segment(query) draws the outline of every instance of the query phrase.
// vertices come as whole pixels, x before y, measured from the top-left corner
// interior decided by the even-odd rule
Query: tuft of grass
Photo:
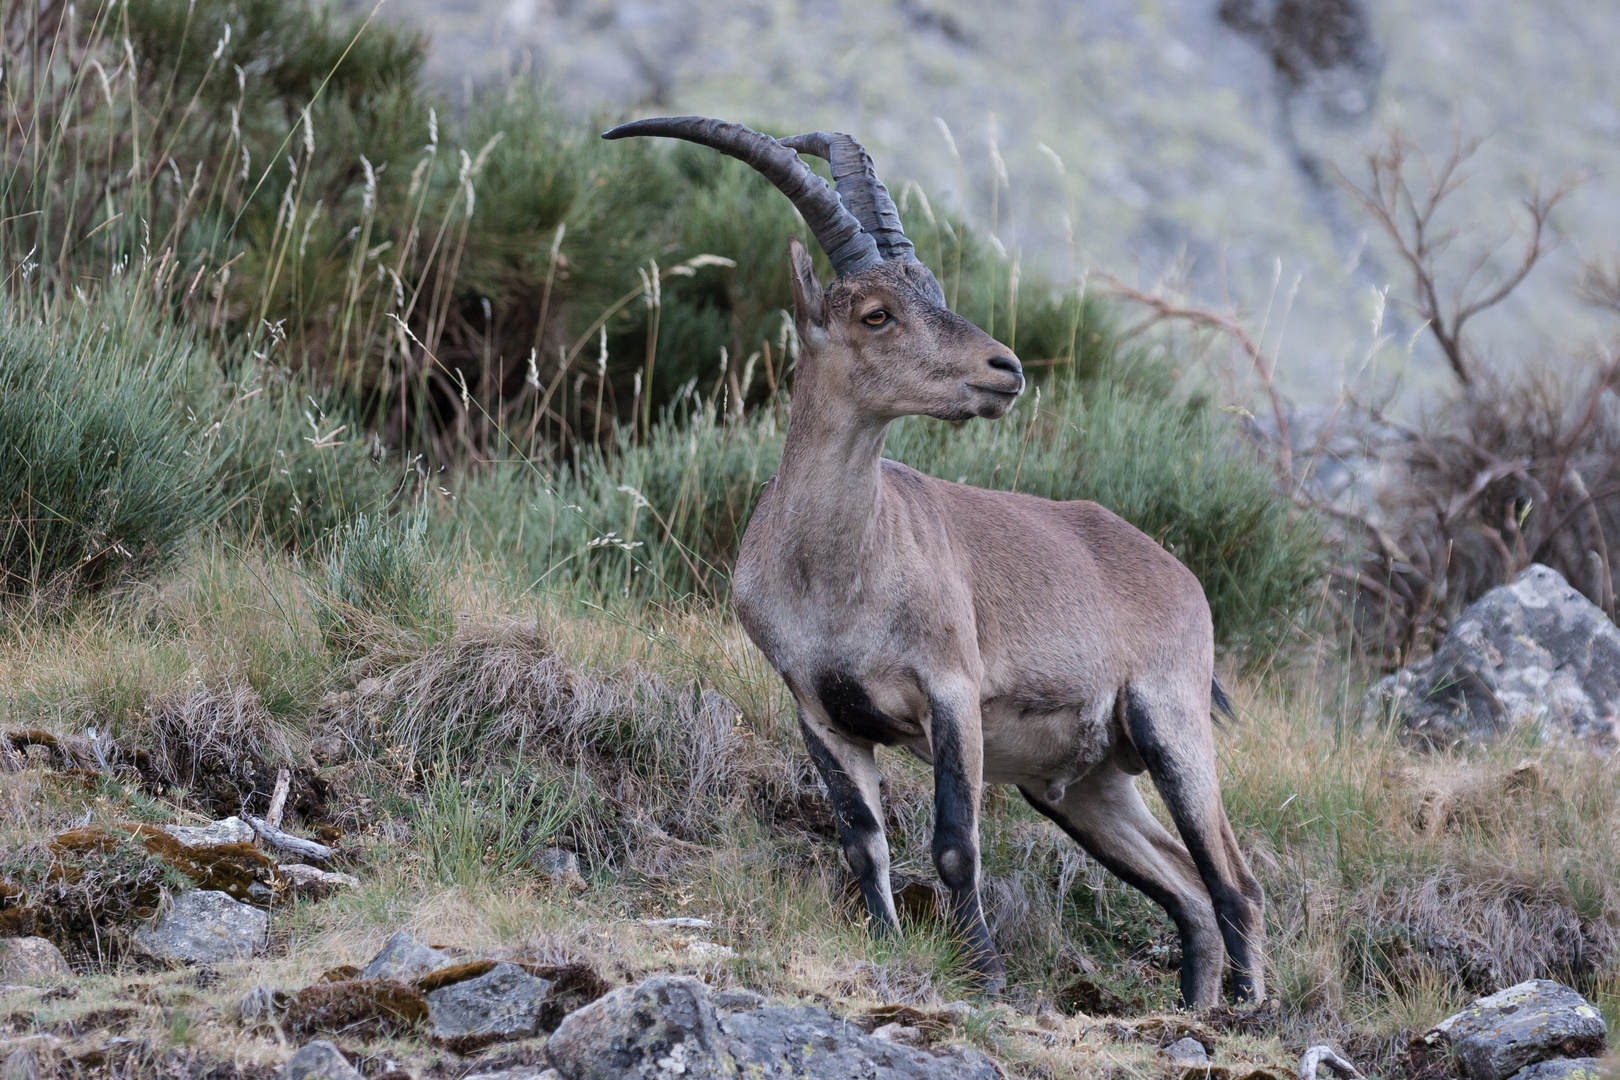
[[[0,601],[30,598],[58,608],[73,598],[161,566],[173,558],[199,525],[210,520],[218,508],[206,451],[183,400],[199,356],[178,333],[154,341],[129,341],[100,317],[115,318],[111,311],[83,311],[55,326],[8,310],[0,318]]]
[[[340,657],[353,657],[362,652],[372,637],[404,635],[416,641],[433,642],[447,635],[454,618],[445,589],[445,576],[428,540],[424,507],[403,518],[388,520],[361,513],[337,529],[328,540],[321,586],[313,591],[312,600],[316,621],[329,647]]]
[[[431,875],[440,883],[471,888],[514,878],[529,868],[534,855],[550,844],[579,810],[570,785],[543,758],[529,761],[518,758],[499,772],[485,771],[465,776],[445,760],[431,771],[416,818],[419,846]]]

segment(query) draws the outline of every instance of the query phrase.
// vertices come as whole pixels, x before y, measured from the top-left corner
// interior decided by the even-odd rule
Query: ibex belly
[[[1063,789],[1086,776],[1116,751],[1112,695],[1099,695],[1091,702],[1063,707],[1042,703],[1037,707],[1004,697],[983,702],[981,723],[984,747],[984,778],[987,782],[1048,787],[1059,800]]]

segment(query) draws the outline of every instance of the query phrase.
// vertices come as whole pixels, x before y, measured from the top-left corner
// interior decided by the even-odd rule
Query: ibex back
[[[806,745],[830,792],[844,850],[876,929],[898,933],[874,747],[901,746],[932,764],[935,780],[934,862],[950,897],[949,915],[986,987],[999,988],[1004,970],[980,910],[978,820],[983,783],[1008,783],[1114,873],[1166,908],[1183,941],[1182,996],[1189,1007],[1210,1008],[1218,997],[1227,955],[1238,999],[1263,997],[1263,897],[1226,820],[1218,788],[1211,722],[1213,644],[1209,609],[1198,580],[1153,540],[1094,502],[1060,502],[945,482],[881,457],[888,425],[899,416],[921,414],[954,421],[1004,416],[1025,386],[1019,361],[1000,343],[947,308],[935,278],[916,258],[866,152],[849,136],[819,133],[778,141],[737,125],[684,116],[616,127],[608,136],[661,135],[697,141],[751,163],[794,200],[837,273],[824,290],[802,244],[789,240],[796,324],[802,342],[782,463],[750,520],[734,573],[734,598],[743,626],[792,690]],[[1147,810],[1133,778],[1147,770],[1182,837],[1179,841]],[[799,151],[830,159],[836,194],[799,159]]]

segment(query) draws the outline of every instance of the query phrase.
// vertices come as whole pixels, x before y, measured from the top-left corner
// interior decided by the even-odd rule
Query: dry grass
[[[338,962],[363,962],[398,928],[479,955],[590,962],[616,983],[671,969],[855,1013],[887,1003],[935,1008],[970,994],[952,940],[929,910],[931,790],[929,772],[907,756],[881,752],[896,880],[923,884],[904,942],[873,942],[859,923],[825,800],[799,746],[781,686],[726,616],[705,610],[617,615],[510,593],[473,564],[449,581],[458,628],[407,653],[389,633],[355,658],[327,651],[295,563],[206,547],[159,585],[17,633],[0,649],[4,726],[44,726],[72,736],[96,724],[130,760],[144,750],[152,776],[180,778],[211,752],[230,758],[198,775],[237,781],[250,807],[267,795],[256,774],[264,763],[290,762],[298,778],[290,814],[296,829],[336,825],[362,888],[319,903],[298,902],[276,917],[278,950],[201,988],[125,966],[86,973],[77,1007],[137,1007],[131,1029],[165,1047],[178,1038],[123,989],[132,979],[187,998],[189,1046],[244,1061],[277,1061],[288,1048],[231,1020],[236,999],[258,980],[294,990]],[[1407,1037],[1471,996],[1523,978],[1546,975],[1576,984],[1614,1017],[1616,1002],[1620,782],[1612,765],[1582,749],[1520,741],[1463,757],[1415,751],[1346,722],[1358,702],[1339,671],[1235,679],[1240,718],[1219,732],[1228,811],[1268,890],[1273,992],[1280,1006],[1218,1035],[1222,1063],[1282,1066],[1308,1041],[1337,1041],[1375,1074],[1389,1075]],[[1111,877],[1018,800],[990,791],[984,835],[987,913],[1014,975],[1007,997],[958,1030],[1030,1076],[1157,1075],[1154,1056],[1174,999],[1175,933],[1161,911]],[[65,782],[40,763],[0,778],[0,866],[11,864],[53,831],[88,821],[177,820],[225,810],[207,783]],[[588,887],[580,893],[549,883],[527,857],[549,843],[577,850]],[[1122,1018],[1061,1014],[1081,978],[1123,1005]],[[436,1053],[397,1037],[372,1048],[425,1068]],[[641,920],[678,914],[710,919],[710,931],[656,931]],[[694,939],[727,944],[737,955],[714,960],[690,952]],[[309,747],[335,734],[346,751],[317,765]],[[39,1004],[41,1025],[73,1010]]]

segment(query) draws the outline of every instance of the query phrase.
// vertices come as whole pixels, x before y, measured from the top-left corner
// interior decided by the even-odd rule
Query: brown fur
[[[803,345],[784,457],[745,534],[735,574],[735,596],[742,623],[796,695],[806,741],[834,798],[843,844],[876,926],[897,929],[873,747],[901,745],[936,767],[935,861],[974,967],[995,987],[1003,969],[979,912],[977,818],[982,782],[1010,783],[1103,863],[1168,909],[1183,936],[1182,990],[1188,1004],[1205,1009],[1218,999],[1225,951],[1232,953],[1239,996],[1263,996],[1261,895],[1226,822],[1216,781],[1210,712],[1213,648],[1209,610],[1197,578],[1151,539],[1094,502],[1060,502],[949,483],[881,458],[887,424],[908,413],[955,420],[1004,416],[1025,384],[1017,360],[991,337],[937,303],[938,289],[922,265],[893,261],[820,287],[803,246],[791,242],[797,326]],[[1131,778],[1149,770],[1182,836],[1178,841],[1149,813]],[[890,316],[880,327],[862,321],[880,308]]]

